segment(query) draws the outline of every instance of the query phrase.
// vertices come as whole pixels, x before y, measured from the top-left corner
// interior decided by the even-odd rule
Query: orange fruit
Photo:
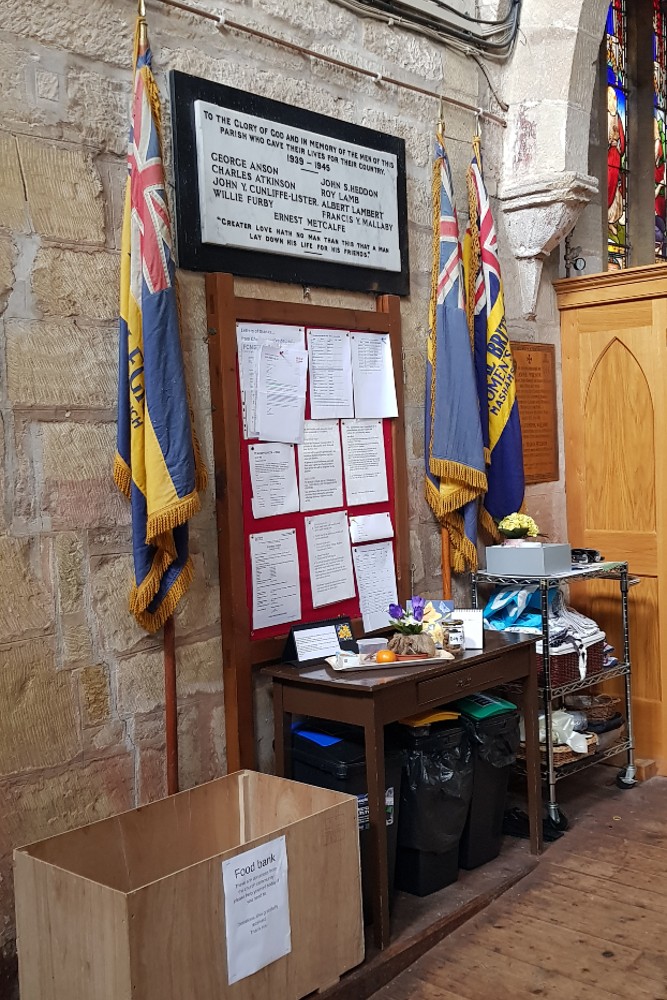
[[[376,662],[381,663],[388,663],[396,661],[397,657],[393,650],[387,649],[380,649],[376,655]]]

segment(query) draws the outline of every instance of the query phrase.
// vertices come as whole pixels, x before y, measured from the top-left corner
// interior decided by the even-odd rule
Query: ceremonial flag
[[[134,581],[130,596],[130,609],[139,624],[152,633],[158,630],[171,615],[192,580],[193,569],[188,550],[188,519],[200,509],[199,491],[206,487],[206,474],[194,433],[183,365],[175,284],[175,266],[162,160],[159,93],[152,73],[145,18],[139,15],[135,32],[133,96],[128,154],[128,170],[122,238],[120,293],[120,345],[117,450],[114,466],[114,481],[131,502],[134,567]]]
[[[450,168],[442,136],[437,134],[433,175],[433,264],[427,354],[425,428],[426,499],[449,535],[451,568],[456,572],[477,568],[477,501],[486,489],[485,465],[471,344],[466,318],[458,224],[455,208]]]
[[[464,262],[469,327],[474,346],[475,370],[487,469],[488,489],[482,505],[481,518],[483,525],[495,539],[499,538],[496,523],[507,515],[520,510],[524,496],[524,473],[521,431],[516,397],[514,364],[506,326],[502,280],[500,270],[496,233],[482,171],[479,137],[473,139],[473,158],[467,174],[470,221],[465,243]]]

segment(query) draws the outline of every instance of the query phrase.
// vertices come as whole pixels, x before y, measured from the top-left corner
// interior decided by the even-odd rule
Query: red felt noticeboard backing
[[[296,622],[288,622],[261,629],[252,629],[252,570],[250,552],[250,535],[258,533],[295,528],[300,575],[301,615],[299,622],[308,623],[346,615],[353,619],[361,616],[358,594],[354,598],[328,605],[313,607],[310,583],[309,565],[305,529],[305,518],[345,510],[352,516],[389,512],[393,527],[396,532],[395,487],[392,435],[393,417],[382,420],[388,493],[388,500],[380,503],[346,506],[345,476],[343,471],[343,506],[281,515],[258,519],[253,517],[249,454],[249,449],[252,444],[258,443],[258,439],[243,440],[242,411],[237,368],[238,415],[241,458],[241,475],[243,515],[244,552],[246,571],[246,598],[251,626],[250,637],[252,641],[285,635]],[[306,398],[306,420],[310,415],[309,383],[308,379]],[[312,326],[306,329],[306,338],[310,329],[318,329]]]

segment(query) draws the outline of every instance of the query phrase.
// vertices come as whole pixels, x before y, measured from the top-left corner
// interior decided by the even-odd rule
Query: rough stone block
[[[63,47],[88,59],[95,59],[127,69],[132,49],[133,12],[123,10],[109,3],[101,13],[100,8],[73,0],[3,0],[2,20],[3,30],[52,46],[55,39],[59,39]]]
[[[41,247],[37,254],[32,275],[32,286],[37,305],[43,315],[66,317],[73,316],[104,320],[115,320],[118,313],[120,259],[118,254],[105,252],[63,250],[52,247]],[[109,339],[113,342],[116,338],[109,335]]]
[[[175,618],[179,637],[202,629],[211,627],[219,624],[220,618],[219,589],[218,578],[207,578],[204,563],[204,557],[200,554],[192,554],[195,571],[195,577],[189,589],[177,607]],[[201,519],[201,514],[195,520]]]
[[[162,647],[157,646],[123,658],[119,662],[116,669],[116,704],[119,717],[125,718],[139,714],[152,712],[164,706],[164,672]]]
[[[389,62],[425,80],[440,81],[443,75],[443,55],[444,47],[440,47],[424,38],[412,33],[369,19],[364,21],[363,34],[363,45],[366,50],[382,57],[385,62]]]
[[[0,176],[2,180],[0,187],[0,226],[16,231],[24,231],[26,224],[26,197],[22,178],[16,138],[5,132],[0,132]]]
[[[95,143],[101,148],[120,155],[127,154],[129,112],[128,108],[129,92],[127,79],[115,80],[108,75],[102,75],[77,67],[70,70],[67,77],[67,121],[75,125],[80,139]]]
[[[20,135],[17,139],[22,172],[24,177],[30,215],[34,229],[47,238],[72,242],[103,244],[105,237],[104,212],[101,180],[90,156],[82,149],[65,147]]]
[[[0,648],[0,704],[11,707],[11,711],[6,711],[0,731],[0,775],[14,774],[37,768],[44,768],[71,761],[79,751],[78,725],[75,689],[73,679],[68,673],[56,673],[52,639],[34,639]]]
[[[74,532],[61,532],[55,536],[53,544],[56,564],[60,612],[64,614],[72,613],[80,610],[82,606],[83,590],[83,553],[81,539]]]
[[[115,424],[64,423],[41,424],[43,479],[40,501],[43,514],[50,515],[53,530],[83,528],[128,523],[130,515],[128,502],[114,486],[111,476],[112,464],[115,445]]]
[[[0,856],[7,854],[15,847],[62,833],[124,811],[133,807],[134,777],[134,760],[132,754],[124,752],[112,758],[87,764],[73,763],[60,772],[26,776],[19,780],[7,780],[0,782],[0,799],[3,803],[3,809],[0,813]]]
[[[218,774],[223,774],[227,772],[227,761],[226,738],[224,707],[223,705],[217,705],[212,709],[210,721],[210,743],[213,763]]]
[[[5,425],[1,412],[0,414],[0,532],[6,530],[7,526],[7,522],[5,512]]]
[[[197,693],[212,693],[222,690],[222,648],[220,636],[205,641],[178,646],[176,651],[178,695],[181,697]]]
[[[8,395],[13,403],[22,406],[51,406],[110,409],[114,407],[117,394],[117,335],[115,330],[96,327],[86,328],[73,323],[33,322],[22,320],[10,320],[6,326]]]
[[[58,623],[61,635],[63,654],[63,665],[68,667],[85,661],[89,662],[92,656],[90,631],[82,612],[71,614],[64,614],[59,616]]]
[[[16,248],[9,234],[4,233],[0,233],[0,315],[4,311],[14,283],[14,267],[16,259]]]
[[[85,667],[79,674],[79,682],[84,719],[87,724],[101,723],[110,717],[111,706],[109,677],[107,669],[101,665]]]
[[[145,645],[150,641],[129,612],[128,601],[132,579],[132,559],[130,554],[111,551],[91,560],[90,586],[93,617],[92,621],[97,633],[97,640],[103,649],[118,652],[123,652],[134,648],[143,640]]]
[[[38,540],[18,539],[0,536],[0,565],[2,569],[3,595],[0,601],[0,637],[3,643],[33,635],[53,631],[54,611],[47,565],[47,552],[42,553]],[[3,703],[11,706],[11,700]]]

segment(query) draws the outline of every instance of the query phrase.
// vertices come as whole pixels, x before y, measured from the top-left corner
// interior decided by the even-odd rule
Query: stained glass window
[[[607,19],[607,83],[608,143],[607,178],[608,210],[608,263],[610,269],[619,269],[627,266],[629,249],[627,207],[627,177],[628,165],[627,142],[627,69],[626,0],[611,0]]]
[[[654,5],[653,22],[653,71],[654,93],[654,140],[655,216],[655,248],[656,260],[667,260],[667,204],[666,199],[667,165],[666,123],[667,119],[667,85],[666,74],[667,18],[661,0],[653,0]]]

